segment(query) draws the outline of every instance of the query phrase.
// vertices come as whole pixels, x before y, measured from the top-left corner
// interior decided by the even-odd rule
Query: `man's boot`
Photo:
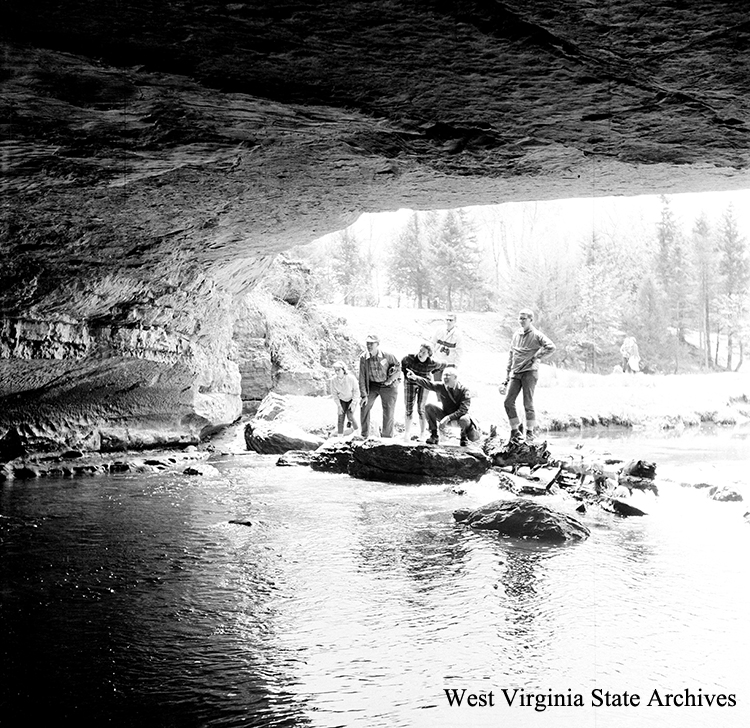
[[[523,425],[519,424],[517,428],[512,428],[510,436],[510,443],[519,443],[523,441]]]
[[[426,441],[426,444],[431,445],[436,445],[439,443],[439,439],[437,431],[431,431],[429,436]]]
[[[535,441],[535,426],[531,423],[527,423],[526,430],[526,442],[530,444]]]

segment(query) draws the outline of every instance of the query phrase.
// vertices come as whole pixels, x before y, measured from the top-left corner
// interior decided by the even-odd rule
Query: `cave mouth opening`
[[[643,337],[653,352],[655,370],[667,370],[676,346],[698,368],[732,368],[742,356],[748,325],[748,242],[750,238],[750,190],[742,190],[559,199],[422,211],[408,209],[362,214],[353,225],[286,252],[285,256],[302,261],[309,267],[318,301],[334,308],[341,306],[494,312],[510,330],[522,306],[537,311],[537,320],[564,342],[565,363],[576,368],[599,370],[627,336]],[[670,343],[658,348],[649,329],[663,331]],[[745,271],[734,280],[729,272],[738,265]]]

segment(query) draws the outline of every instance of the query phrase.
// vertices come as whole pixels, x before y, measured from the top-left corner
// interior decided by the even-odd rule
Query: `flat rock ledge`
[[[20,458],[0,464],[0,483],[8,481],[58,477],[69,478],[124,473],[142,473],[172,471],[177,471],[187,466],[186,474],[206,474],[215,469],[203,462],[210,456],[209,452],[199,450],[193,445],[182,451],[162,451],[133,454],[127,452],[115,454],[83,453],[79,451],[70,451],[56,455],[42,455],[25,458]],[[196,471],[187,473],[192,468]]]
[[[347,441],[324,446],[311,455],[309,462],[310,467],[317,471],[344,473],[359,479],[411,484],[460,480],[477,480],[492,467],[490,461],[481,451],[463,448],[439,447],[420,444],[385,443],[381,441],[367,440],[363,441]],[[291,464],[285,461],[278,464]]]
[[[476,509],[457,509],[453,514],[456,521],[478,530],[492,530],[508,537],[537,539],[541,541],[559,543],[569,541],[578,541],[587,539],[591,533],[585,525],[575,518],[528,499],[520,498],[515,500],[499,500],[491,502]]]

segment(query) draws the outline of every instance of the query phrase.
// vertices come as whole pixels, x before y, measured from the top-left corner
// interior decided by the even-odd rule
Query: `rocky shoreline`
[[[44,478],[71,478],[124,473],[142,473],[174,471],[190,475],[206,475],[216,470],[206,462],[212,452],[199,449],[195,446],[189,446],[181,450],[159,450],[144,452],[123,452],[107,454],[74,451],[17,458],[0,464],[0,482]]]
[[[46,478],[72,478],[125,473],[172,472],[201,476],[218,475],[218,470],[209,462],[220,457],[243,454],[277,455],[277,466],[308,466],[315,470],[343,473],[358,478],[408,484],[431,482],[457,482],[476,480],[491,470],[498,474],[498,488],[521,499],[561,492],[577,501],[579,513],[595,505],[620,516],[647,515],[627,502],[634,489],[649,491],[658,496],[654,466],[646,472],[636,472],[643,461],[634,460],[629,463],[607,458],[598,453],[578,451],[550,453],[545,442],[534,445],[511,446],[493,427],[482,441],[482,447],[460,448],[448,442],[447,446],[431,447],[418,442],[404,443],[395,438],[390,440],[331,437],[320,397],[283,396],[272,393],[264,399],[255,417],[241,419],[203,444],[170,449],[100,453],[79,450],[22,456],[0,463],[0,482]],[[679,484],[705,491],[707,497],[720,502],[742,502],[742,495],[726,484],[697,482]],[[314,403],[316,410],[317,432],[310,432],[287,421],[299,411],[300,399]]]

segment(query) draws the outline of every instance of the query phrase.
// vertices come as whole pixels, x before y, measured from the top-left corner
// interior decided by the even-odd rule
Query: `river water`
[[[199,479],[177,474],[121,475],[86,479],[21,482],[0,486],[0,535],[1,725],[32,725],[53,719],[53,724],[140,726],[736,726],[750,725],[750,565],[750,525],[741,518],[748,504],[715,503],[703,492],[678,485],[699,471],[713,482],[746,483],[748,437],[727,432],[678,437],[637,436],[593,443],[618,455],[656,459],[662,494],[639,500],[648,517],[625,519],[593,510],[583,518],[593,533],[585,543],[550,547],[471,531],[453,522],[452,510],[499,497],[493,474],[467,486],[462,496],[441,485],[405,486],[359,481],[300,468],[277,468],[275,458],[247,454],[217,461],[220,475]],[[658,706],[667,694],[687,691],[702,705]],[[533,694],[559,694],[572,705],[534,707]],[[492,692],[492,705],[469,707],[466,695]],[[706,695],[733,695],[736,706],[708,706]],[[444,690],[467,690],[462,706],[450,706]],[[574,506],[557,496],[549,503],[568,511]],[[560,438],[559,447],[573,446],[571,438]]]

